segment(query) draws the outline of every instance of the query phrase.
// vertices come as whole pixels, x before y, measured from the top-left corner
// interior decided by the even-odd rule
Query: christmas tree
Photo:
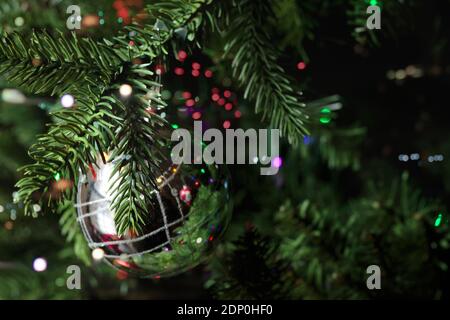
[[[440,112],[449,82],[448,1],[419,2],[347,0],[333,1],[171,0],[161,1],[127,0],[104,1],[28,0],[4,0],[0,5],[0,161],[2,169],[0,188],[0,299],[131,299],[198,298],[239,299],[374,299],[409,298],[444,299],[449,297],[449,248],[448,211],[450,187],[445,157],[450,146],[445,137],[448,125]],[[250,163],[230,165],[197,163],[190,165],[171,163],[172,133],[181,128],[193,131],[195,121],[202,121],[206,129],[278,129],[281,135],[280,154],[268,164],[279,172],[274,175],[259,175],[265,159],[254,157]],[[373,266],[382,275],[371,288]],[[80,273],[81,281],[72,279],[70,269]],[[206,152],[208,145],[196,146]]]

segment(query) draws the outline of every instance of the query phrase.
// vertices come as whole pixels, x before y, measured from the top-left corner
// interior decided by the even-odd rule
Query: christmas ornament
[[[113,162],[103,163],[100,157],[97,163],[90,166],[80,180],[77,192],[77,210],[79,223],[91,249],[95,251],[95,257],[100,257],[98,248],[103,251],[101,257],[111,265],[121,271],[143,277],[155,277],[168,276],[182,272],[196,266],[207,258],[214,244],[223,233],[229,221],[231,205],[228,191],[229,183],[227,176],[222,168],[216,165],[205,166],[193,165],[169,165],[157,179],[158,188],[151,191],[157,206],[150,208],[147,214],[147,223],[140,234],[130,231],[124,235],[118,235],[113,212],[110,208],[111,199],[114,193],[109,187],[115,176],[111,177],[114,166]]]
[[[190,188],[188,186],[184,185],[182,189],[180,191],[179,195],[181,200],[188,205],[190,205],[192,200],[192,192]]]

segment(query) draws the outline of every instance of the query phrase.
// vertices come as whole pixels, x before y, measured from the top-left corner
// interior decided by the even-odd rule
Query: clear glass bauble
[[[147,217],[148,222],[139,234],[130,231],[125,235],[118,235],[114,219],[114,212],[110,210],[111,191],[109,187],[114,164],[110,162],[104,163],[99,159],[96,164],[92,165],[81,178],[78,185],[76,205],[79,223],[91,250],[101,249],[103,259],[115,268],[140,277],[161,277],[174,275],[195,267],[206,259],[224,232],[230,219],[232,206],[229,194],[229,180],[225,167],[216,165],[170,165],[162,170],[163,174],[157,178],[158,188],[151,191],[157,205],[148,210]]]

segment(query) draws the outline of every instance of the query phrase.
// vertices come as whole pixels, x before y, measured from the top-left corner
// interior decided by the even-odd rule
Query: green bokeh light
[[[442,213],[439,213],[438,216],[435,221],[434,225],[435,227],[439,227],[442,221]]]

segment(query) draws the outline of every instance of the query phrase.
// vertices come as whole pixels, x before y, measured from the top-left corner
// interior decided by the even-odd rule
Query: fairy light
[[[180,50],[178,53],[178,60],[182,62],[187,58],[187,54],[184,50]]]
[[[182,94],[182,97],[187,100],[188,98],[189,100],[192,96],[192,94],[190,92],[186,91],[185,90]]]
[[[311,136],[305,135],[303,139],[303,143],[306,145],[310,145],[313,141],[313,138]]]
[[[193,107],[195,105],[195,101],[194,99],[190,99],[186,101],[186,106],[189,107]]]
[[[17,27],[21,27],[23,26],[25,21],[23,17],[17,17],[14,21],[14,22]]]
[[[331,119],[329,115],[331,114],[331,110],[328,108],[324,108],[321,110],[321,114],[324,115],[320,118],[320,122],[324,124],[327,124],[331,122]]]
[[[196,120],[200,119],[202,115],[201,112],[197,112],[199,111],[195,112],[192,114],[192,118],[195,120]]]
[[[441,225],[442,219],[442,213],[439,213],[438,216],[435,221],[434,225],[435,227],[439,227]]]
[[[54,175],[54,179],[57,181],[58,181],[62,178],[61,177],[60,173],[55,173]]]
[[[74,97],[73,96],[69,94],[66,94],[62,96],[61,101],[61,105],[65,108],[70,108],[74,105],[75,101]]]
[[[206,70],[204,73],[205,77],[208,78],[212,78],[213,74],[214,73],[210,70]]]
[[[180,76],[184,75],[184,69],[180,67],[176,67],[174,70],[174,73],[179,76]]]
[[[280,168],[282,165],[282,158],[280,157],[275,157],[272,161],[272,167],[276,168]]]
[[[303,70],[307,67],[306,66],[305,62],[302,61],[297,64],[297,69],[302,70]]]
[[[123,97],[127,97],[131,95],[133,90],[131,86],[128,84],[124,84],[120,86],[119,91],[119,92]]]
[[[40,258],[36,258],[33,262],[33,269],[37,272],[42,272],[46,270],[47,268],[47,262],[44,258],[38,257]]]
[[[213,93],[211,97],[212,100],[214,101],[218,101],[220,99],[220,95],[217,93]]]
[[[230,128],[231,124],[232,123],[228,120],[225,120],[223,123],[223,128],[227,129]]]
[[[104,257],[104,250],[100,248],[97,248],[92,251],[92,258],[97,261],[102,260]]]
[[[157,65],[155,68],[155,71],[157,75],[159,75],[163,74],[165,70],[164,68],[165,67],[161,65]]]
[[[176,124],[173,124],[170,126],[174,129],[178,129],[180,127]]]
[[[197,245],[198,244],[201,244],[203,239],[200,237],[199,236],[196,240]]]

